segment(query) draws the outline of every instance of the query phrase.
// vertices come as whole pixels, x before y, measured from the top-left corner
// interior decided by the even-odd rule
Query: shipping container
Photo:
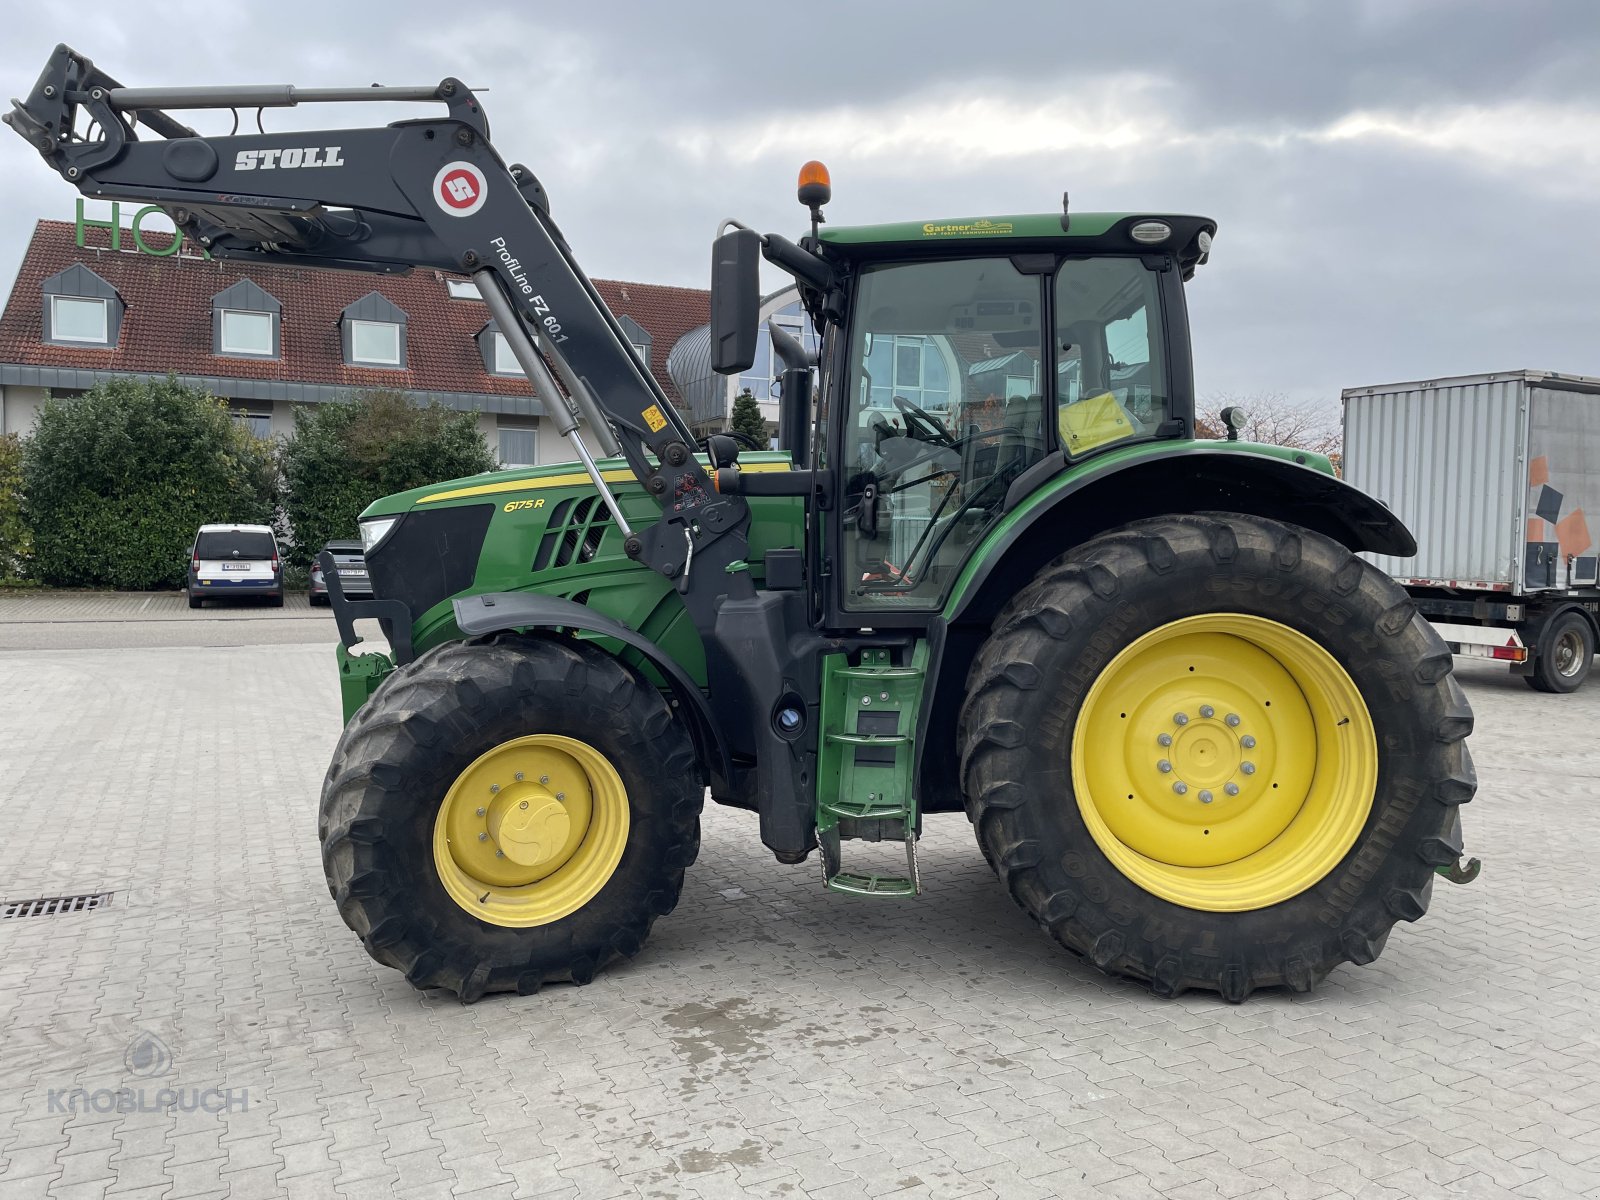
[[[1600,628],[1600,378],[1535,371],[1515,371],[1347,389],[1342,393],[1345,479],[1388,505],[1409,527],[1419,543],[1416,557],[1366,556],[1405,587],[1457,652],[1506,659],[1540,691],[1574,691],[1589,672]]]

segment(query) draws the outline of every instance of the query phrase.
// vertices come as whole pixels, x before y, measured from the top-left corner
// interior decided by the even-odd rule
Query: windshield
[[[846,596],[847,607],[926,607],[940,599],[975,541],[999,512],[1009,482],[1045,453],[1043,276],[1022,274],[1007,257],[889,265],[867,269],[861,278],[851,339],[851,397],[844,428]]]
[[[199,534],[194,554],[195,558],[206,559],[234,558],[258,560],[270,559],[276,554],[271,534],[260,532],[210,531]]]

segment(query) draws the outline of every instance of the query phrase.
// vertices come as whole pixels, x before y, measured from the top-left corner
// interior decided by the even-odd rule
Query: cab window
[[[867,268],[861,277],[850,335],[848,377],[852,381],[839,449],[846,483],[842,510],[843,603],[848,609],[931,608],[940,603],[975,543],[999,516],[1010,481],[1045,454],[1048,440],[1043,303],[1048,277],[1021,274],[1008,258],[893,264]]]
[[[1137,258],[1107,257],[1064,261],[1055,280],[1056,424],[1061,446],[1069,456],[1080,457],[1114,443],[1151,436],[1167,419],[1170,409],[1160,344],[1160,314],[1157,274]]]

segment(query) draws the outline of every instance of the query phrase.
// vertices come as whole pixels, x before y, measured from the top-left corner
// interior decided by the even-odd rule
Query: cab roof
[[[1177,258],[1186,280],[1208,254],[1200,245],[1200,235],[1215,236],[1216,221],[1196,215],[1121,212],[1115,213],[1070,213],[1066,230],[1060,213],[951,218],[861,226],[823,226],[818,233],[823,248],[851,257],[970,256],[978,245],[992,246],[998,253],[1013,254],[1029,252],[1123,254],[1171,253]],[[1167,225],[1172,233],[1158,242],[1143,242],[1132,237],[1133,227],[1156,222]]]

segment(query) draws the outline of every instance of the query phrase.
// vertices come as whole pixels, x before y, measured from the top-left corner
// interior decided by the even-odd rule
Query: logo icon
[[[124,1065],[134,1077],[149,1078],[165,1074],[171,1067],[171,1054],[163,1042],[153,1034],[143,1030],[128,1046],[124,1055]]]
[[[459,217],[470,216],[481,209],[487,197],[487,182],[482,171],[470,162],[457,161],[446,164],[436,175],[433,184],[434,199],[443,212]]]

